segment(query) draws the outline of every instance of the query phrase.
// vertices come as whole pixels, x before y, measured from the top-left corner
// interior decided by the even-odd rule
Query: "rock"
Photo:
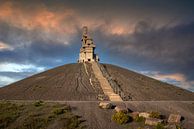
[[[168,123],[180,123],[181,121],[181,115],[177,114],[170,114],[169,118],[168,119]]]
[[[139,112],[133,112],[132,111],[131,116],[134,120],[138,115],[139,117]]]
[[[99,105],[100,108],[107,109],[111,109],[113,107],[112,103],[108,102],[100,102]]]
[[[154,126],[152,125],[156,126],[158,124],[163,122],[163,120],[154,118],[146,118],[145,123],[147,125],[149,125]]]
[[[141,112],[140,114],[139,112],[139,117],[150,118],[149,115],[150,117],[150,113],[145,112]]]
[[[128,108],[125,107],[127,106],[123,106],[119,105],[120,106],[116,106],[115,109],[116,112],[121,112],[128,113]]]
[[[108,99],[109,101],[108,96],[101,94],[100,93],[97,97],[98,100],[103,101],[108,101]]]
[[[164,127],[167,129],[177,129],[177,127],[174,123],[173,125],[168,125]]]
[[[104,95],[101,94],[100,93],[97,97],[98,100],[103,101],[104,99]]]

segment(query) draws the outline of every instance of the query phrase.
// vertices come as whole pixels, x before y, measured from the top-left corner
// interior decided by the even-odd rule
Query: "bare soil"
[[[113,65],[105,64],[104,66],[113,79],[114,80],[118,83],[124,92],[124,93],[128,95],[135,101],[149,101],[168,100],[180,100],[185,101],[194,100],[194,93],[183,89],[176,86],[165,83],[157,80],[138,73],[119,67]]]
[[[103,94],[100,86],[98,81],[95,77],[91,69],[91,65],[87,63],[86,67],[89,74],[87,74],[83,64],[82,63],[78,64],[69,64],[52,69],[32,76],[4,87],[0,88],[0,99],[17,100],[61,100],[72,101],[70,100],[79,101],[93,101],[97,100],[98,94]],[[182,100],[187,101],[194,100],[194,93],[183,89],[148,77],[129,70],[112,65],[104,64],[107,71],[111,76],[119,85],[122,89],[125,94],[131,97],[133,101],[139,100],[137,101],[162,100]],[[90,79],[91,77],[93,85],[91,87]]]

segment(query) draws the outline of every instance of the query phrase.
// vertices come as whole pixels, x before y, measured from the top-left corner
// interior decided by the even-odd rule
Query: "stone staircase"
[[[110,101],[123,101],[119,95],[115,93],[114,92],[112,88],[107,80],[103,75],[99,67],[98,68],[98,64],[96,62],[92,62],[92,68],[94,73],[96,77],[99,81],[102,89],[105,95],[107,95],[109,97]]]

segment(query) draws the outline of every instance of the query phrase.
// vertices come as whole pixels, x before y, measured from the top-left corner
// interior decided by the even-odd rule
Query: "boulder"
[[[116,112],[121,112],[128,113],[128,108],[125,106],[118,105],[120,106],[116,106],[115,109]]]
[[[168,123],[180,123],[181,121],[181,115],[177,114],[170,114],[168,119]]]
[[[100,108],[107,109],[111,109],[113,107],[112,103],[108,102],[100,102],[99,105]]]
[[[150,118],[150,113],[146,112],[141,112],[140,114],[139,112],[139,117]]]
[[[156,126],[158,124],[162,123],[163,121],[164,120],[153,118],[146,118],[145,123],[147,125]]]

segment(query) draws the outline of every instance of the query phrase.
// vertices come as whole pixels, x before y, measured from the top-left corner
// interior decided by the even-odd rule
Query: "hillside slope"
[[[96,100],[96,94],[95,92],[90,85],[89,79],[84,69],[83,65],[79,64],[70,64],[62,66],[61,66],[44,72],[30,77],[17,82],[7,86],[0,89],[0,99],[17,99],[36,100],[40,99],[47,100]]]
[[[90,64],[86,65],[87,72],[83,64],[68,64],[66,65],[62,66],[37,74],[32,76],[4,87],[0,88],[0,99],[12,99],[17,100],[21,99],[26,100],[36,100],[40,99],[45,100],[68,100],[68,101],[72,100],[93,101],[97,99],[98,94],[102,94],[98,81],[94,76]],[[116,66],[110,65],[105,64],[104,66],[107,71],[111,76],[120,86],[126,94],[130,96],[134,100],[190,100],[194,100],[194,93],[188,91],[156,80],[134,72]],[[92,78],[92,84],[91,86],[90,78]]]
[[[157,80],[138,73],[119,67],[112,65],[104,65],[104,66],[107,71],[116,82],[120,85],[124,92],[130,96],[131,96],[132,100],[140,100],[138,101],[145,100],[154,100],[194,100],[194,93],[191,92],[181,88],[162,82]]]

